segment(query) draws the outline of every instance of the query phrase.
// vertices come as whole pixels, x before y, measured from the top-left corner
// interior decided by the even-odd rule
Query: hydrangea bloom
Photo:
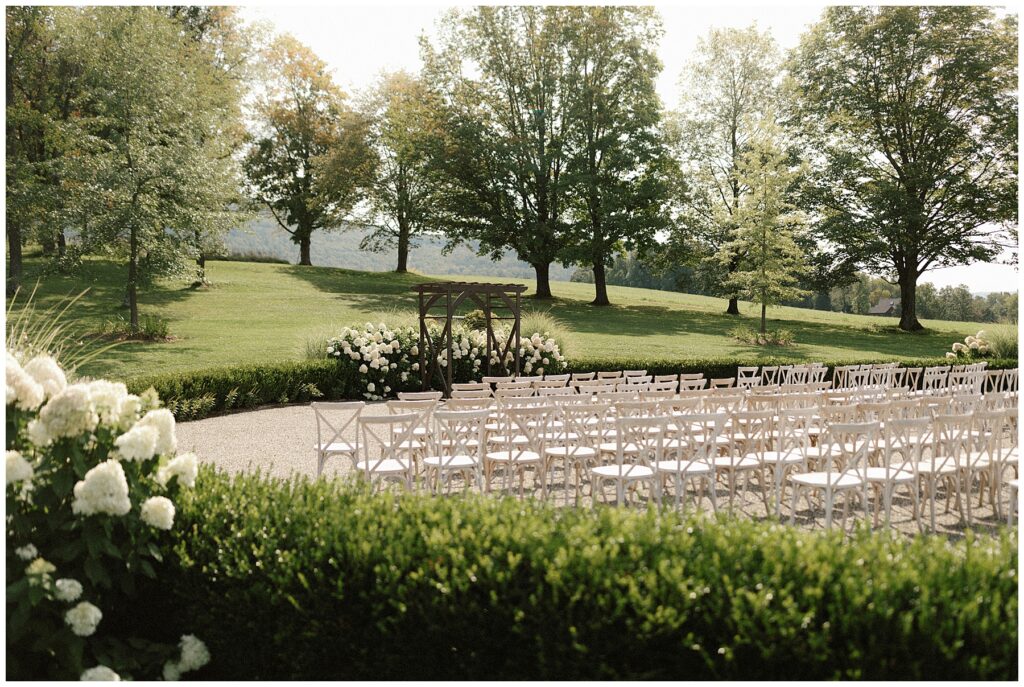
[[[128,494],[128,487],[124,471],[118,461],[110,459],[88,470],[84,480],[78,482],[74,488],[73,513],[87,515],[104,513],[114,515],[124,515],[130,511],[131,503]]]
[[[175,512],[175,508],[172,502],[168,498],[161,496],[155,496],[147,499],[141,506],[141,518],[147,524],[157,529],[168,530],[172,529]]]
[[[80,596],[83,590],[81,583],[74,579],[68,578],[62,578],[56,580],[54,584],[55,588],[55,596],[59,601],[68,602],[76,601]]]
[[[134,426],[127,432],[117,437],[114,443],[123,458],[130,461],[137,460],[148,460],[154,456],[160,434],[158,429],[151,425],[144,425],[140,422]]]
[[[51,563],[40,557],[34,559],[26,569],[26,574],[30,576],[39,576],[48,575],[56,570],[55,566]]]
[[[160,434],[156,444],[156,453],[162,455],[175,453],[176,448],[175,421],[172,413],[165,408],[148,411],[138,424],[145,426],[150,426],[156,428]]]
[[[38,555],[38,551],[34,545],[30,543],[22,547],[15,548],[15,553],[21,560],[28,561],[33,559]]]
[[[80,681],[120,681],[120,676],[110,668],[102,665],[99,665],[86,670],[81,674]]]
[[[7,358],[6,371],[7,405],[15,404],[21,410],[35,410],[45,401],[45,392],[43,386],[36,381],[31,375],[24,371],[14,356],[8,351]]]
[[[31,480],[33,476],[34,472],[32,465],[24,458],[20,452],[9,449],[6,453],[6,461],[5,465],[6,475],[6,484],[10,484],[23,481]]]
[[[157,473],[156,480],[162,485],[166,485],[171,477],[177,477],[178,483],[188,487],[194,487],[198,469],[198,459],[194,453],[189,452],[176,457],[160,468]]]
[[[197,670],[207,664],[210,659],[210,654],[204,642],[193,635],[183,635],[179,644],[181,651],[180,667],[183,672]]]
[[[66,388],[67,384],[65,373],[51,356],[43,354],[35,357],[24,366],[24,371],[41,385],[47,397],[51,397],[58,394]]]
[[[38,421],[42,426],[40,437],[44,436],[50,440],[66,437],[75,437],[92,432],[98,425],[99,417],[94,406],[88,386],[83,384],[75,384],[69,386],[62,392],[52,398],[40,411]]]
[[[99,608],[88,602],[83,601],[78,604],[66,612],[65,617],[65,621],[71,628],[73,633],[79,636],[86,637],[93,634],[102,618],[102,613]]]

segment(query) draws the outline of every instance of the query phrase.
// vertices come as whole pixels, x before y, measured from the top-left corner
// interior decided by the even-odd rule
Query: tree
[[[816,152],[813,162],[818,181],[814,206],[821,218],[816,227],[819,238],[833,247],[834,260],[884,274],[899,284],[902,309],[900,328],[909,331],[922,329],[917,317],[916,290],[918,278],[930,268],[992,260],[1009,241],[1017,216],[1017,53],[1016,20],[1012,14],[998,20],[988,8],[972,6],[902,7],[829,7],[818,24],[804,36],[789,65],[797,89],[793,117]]]
[[[699,41],[695,57],[683,76],[685,96],[678,114],[678,152],[684,172],[689,176],[690,196],[678,225],[678,231],[696,237],[710,263],[720,268],[718,281],[727,285],[743,256],[736,253],[723,260],[723,248],[731,243],[736,249],[744,245],[733,241],[738,226],[735,215],[745,196],[752,191],[742,183],[738,165],[758,124],[775,105],[775,83],[780,71],[780,57],[774,40],[768,32],[760,32],[755,25],[744,29],[713,29],[707,37]],[[726,292],[729,299],[727,314],[739,315],[736,292]]]
[[[400,71],[384,75],[365,105],[367,119],[371,120],[370,143],[376,158],[376,177],[367,192],[371,213],[370,222],[375,227],[363,240],[361,248],[379,252],[397,247],[397,272],[404,273],[408,268],[408,257],[413,237],[430,229],[434,222],[434,189],[429,167],[431,139],[439,134],[437,112],[440,106],[435,96],[420,80],[405,72]]]
[[[442,21],[439,47],[422,42],[425,79],[435,88],[444,106],[444,125],[431,165],[440,180],[437,207],[451,241],[477,241],[481,252],[497,258],[510,249],[536,270],[536,298],[550,298],[549,265],[557,259],[567,243],[564,137],[565,133],[564,24],[567,8],[544,6],[486,6],[465,13],[451,12]]]
[[[360,200],[373,175],[373,155],[367,143],[368,121],[347,105],[345,95],[334,83],[326,65],[308,48],[287,34],[275,40],[265,54],[268,76],[255,108],[258,120],[258,131],[242,164],[251,196],[267,208],[280,226],[300,248],[300,265],[311,265],[310,252],[313,231],[337,228]]]
[[[645,248],[654,242],[657,232],[668,228],[666,168],[670,160],[661,132],[661,106],[654,84],[661,67],[654,48],[662,32],[658,16],[652,8],[614,7],[572,7],[567,22],[565,96],[567,110],[565,144],[567,162],[565,183],[570,191],[571,229],[573,236],[565,253],[592,267],[595,286],[593,305],[609,305],[605,270],[615,255],[625,249]]]
[[[763,125],[760,133],[749,141],[748,149],[741,156],[737,166],[737,181],[750,191],[741,197],[733,215],[736,226],[733,239],[722,246],[717,258],[725,265],[736,263],[727,283],[727,287],[761,305],[760,332],[766,334],[766,311],[768,306],[806,295],[806,291],[798,287],[799,277],[806,269],[802,252],[794,239],[794,234],[800,231],[805,221],[787,197],[798,175],[797,171],[791,168],[787,154],[777,139],[778,131],[771,123]]]
[[[84,221],[79,228],[83,248],[127,260],[126,287],[132,333],[138,332],[138,287],[153,276],[182,269],[184,261],[194,257],[193,236],[197,226],[204,231],[231,220],[226,206],[238,189],[234,161],[220,155],[216,133],[227,117],[224,101],[211,97],[209,64],[189,45],[178,24],[153,7],[100,7],[77,10],[58,27],[83,62],[82,89],[73,106],[84,115],[75,119],[74,148],[65,153],[66,173],[80,191],[75,196],[75,211]]]

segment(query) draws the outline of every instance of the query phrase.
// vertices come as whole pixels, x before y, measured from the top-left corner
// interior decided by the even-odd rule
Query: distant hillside
[[[462,274],[505,277],[532,278],[536,274],[531,266],[510,256],[494,262],[485,256],[479,256],[468,246],[459,246],[449,255],[442,254],[444,239],[427,237],[416,239],[416,246],[410,251],[409,266],[414,271],[427,274]],[[359,246],[366,232],[358,228],[326,232],[318,231],[313,234],[311,246],[311,259],[314,265],[380,272],[395,270],[396,253],[375,253],[361,250]],[[284,259],[294,264],[298,261],[298,247],[282,229],[270,217],[260,217],[244,228],[232,230],[225,240],[229,254],[253,254]],[[569,281],[573,270],[553,263],[550,274],[553,281]]]

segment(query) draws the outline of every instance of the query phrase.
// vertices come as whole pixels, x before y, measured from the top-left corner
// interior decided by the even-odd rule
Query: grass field
[[[340,269],[236,262],[212,262],[207,265],[211,288],[191,291],[182,281],[164,281],[141,293],[141,312],[166,318],[175,340],[167,342],[127,342],[83,367],[82,373],[120,377],[146,373],[301,358],[306,340],[397,308],[411,311],[416,302],[410,286],[426,279],[423,275],[361,272]],[[952,342],[979,331],[1016,331],[1014,326],[925,320],[926,333],[908,334],[898,330],[894,319],[781,307],[769,310],[770,327],[788,329],[796,336],[794,345],[767,348],[741,343],[728,334],[738,323],[757,327],[757,308],[741,302],[741,318],[724,315],[724,299],[624,287],[608,287],[613,307],[591,307],[592,285],[553,281],[554,301],[525,300],[525,309],[548,310],[570,330],[566,348],[570,357],[587,358],[618,356],[656,360],[676,357],[737,358],[753,361],[768,354],[800,361],[942,356]],[[48,306],[85,288],[90,289],[71,317],[78,332],[98,332],[104,321],[127,313],[120,306],[123,296],[124,268],[102,260],[88,260],[75,276],[49,275],[41,280],[35,301]],[[26,265],[26,291],[30,291],[40,273],[42,263],[31,258]],[[532,293],[532,280],[510,280],[526,284]]]

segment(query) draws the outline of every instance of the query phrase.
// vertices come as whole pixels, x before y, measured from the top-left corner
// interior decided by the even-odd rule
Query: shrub
[[[784,346],[793,343],[794,337],[791,331],[782,329],[776,330],[769,330],[763,333],[750,327],[742,326],[734,328],[730,333],[730,336],[742,342],[762,346]]]
[[[179,595],[176,604],[209,642],[214,658],[206,674],[213,679],[836,679],[1014,679],[1017,675],[1017,578],[1016,529],[995,538],[971,536],[954,544],[935,536],[907,538],[862,532],[848,540],[841,534],[806,533],[783,525],[738,520],[682,519],[671,513],[556,508],[542,503],[474,495],[449,499],[369,493],[341,482],[300,478],[285,482],[249,474],[230,477],[204,469],[200,486],[183,501],[179,517],[188,525],[177,534],[181,577],[167,581]]]
[[[240,252],[210,257],[209,260],[244,262],[282,264],[290,264],[289,260],[277,256],[267,252],[259,251],[251,252]]]
[[[132,332],[130,321],[122,315],[116,315],[113,319],[109,319],[104,322],[102,329],[103,334],[119,340],[140,340],[163,341],[168,340],[170,336],[169,324],[167,320],[156,315],[144,314],[139,319],[139,328],[137,332]]]
[[[164,616],[155,626],[134,614],[140,588],[156,578],[169,545],[175,518],[174,501],[195,481],[196,457],[190,454],[175,457],[174,419],[151,393],[141,397],[128,394],[124,385],[101,380],[69,384],[65,373],[51,356],[43,354],[27,359],[7,351],[6,462],[7,677],[14,679],[67,679],[91,677],[176,677],[205,663],[206,647],[192,635],[182,637],[181,652],[167,634],[176,619]]]
[[[1011,332],[997,332],[989,336],[989,346],[991,355],[996,358],[1005,359],[1018,359],[1018,333],[1016,329]]]

